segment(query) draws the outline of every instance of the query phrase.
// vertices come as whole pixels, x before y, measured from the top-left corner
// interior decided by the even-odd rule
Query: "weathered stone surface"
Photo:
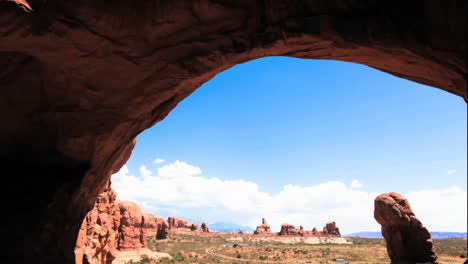
[[[193,231],[197,231],[198,229],[198,223],[197,222],[193,222],[191,225],[190,230]]]
[[[190,229],[191,227],[191,225],[185,220],[173,216],[169,216],[167,221],[169,225],[169,229],[179,229],[177,228]]]
[[[285,223],[281,225],[281,231],[277,234],[281,236],[290,235],[299,235],[299,230],[294,227],[296,226],[289,224]]]
[[[116,201],[120,209],[121,220],[120,222],[119,231],[118,250],[123,251],[128,250],[132,250],[141,248],[146,247],[147,243],[146,238],[145,228],[143,226],[143,214],[140,208],[136,203],[129,201]]]
[[[165,222],[165,219],[161,217],[157,216],[154,215],[154,214],[146,212],[144,212],[143,215],[143,227],[147,236],[154,236],[157,234],[158,226]]]
[[[428,231],[416,217],[412,210],[408,201],[402,195],[392,192],[379,195],[375,200],[375,204],[374,217],[381,226],[382,234],[385,239],[388,253],[392,263],[402,263],[406,264],[425,263],[437,263],[437,258],[430,234]]]
[[[167,239],[169,229],[169,225],[167,221],[161,222],[158,226],[156,237],[156,239]]]
[[[16,203],[15,208],[25,208],[5,221],[18,239],[8,241],[6,252],[10,259],[24,259],[28,263],[73,263],[76,238],[84,217],[93,205],[99,193],[105,188],[110,176],[131,153],[134,139],[139,133],[163,119],[179,102],[216,74],[234,65],[265,56],[285,56],[314,59],[334,59],[364,64],[400,77],[443,89],[467,100],[466,33],[467,1],[362,1],[358,0],[340,1],[317,0],[227,1],[194,0],[190,1],[141,1],[123,0],[113,3],[91,0],[75,1],[45,0],[29,0],[29,4],[34,11],[26,14],[12,2],[0,1],[0,99],[0,159],[3,170],[16,171],[16,177],[5,183],[4,189],[17,190],[20,186],[25,193]],[[27,219],[38,219],[32,223]]]
[[[265,218],[262,218],[262,224],[257,226],[255,232],[254,230],[254,234],[267,234],[271,233],[271,229],[267,222]]]
[[[81,226],[76,243],[75,252],[75,264],[110,264],[116,257],[116,251],[118,236],[118,229],[120,225],[120,210],[117,204],[115,203],[116,195],[113,189],[108,186],[98,197],[92,210],[88,212]]]
[[[210,231],[208,226],[204,221],[201,226],[200,230],[205,233],[209,233]]]
[[[327,232],[327,234],[338,236],[341,236],[340,232],[338,227],[337,227],[335,222],[329,222],[328,224],[327,222],[324,228]]]

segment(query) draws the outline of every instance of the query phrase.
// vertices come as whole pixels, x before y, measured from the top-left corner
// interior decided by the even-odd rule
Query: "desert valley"
[[[315,228],[309,230],[286,223],[282,225],[279,232],[273,232],[264,217],[253,233],[246,233],[241,230],[237,232],[212,232],[207,223],[188,222],[172,216],[167,219],[145,212],[134,202],[116,200],[116,192],[109,186],[99,196],[94,207],[86,216],[81,227],[75,249],[76,264],[124,264],[173,263],[317,263],[385,263],[396,262],[400,259],[419,259],[432,263],[462,263],[466,261],[467,245],[467,238],[457,238],[432,240],[428,231],[414,215],[407,200],[395,193],[383,194],[375,199],[375,218],[382,226],[382,232],[386,240],[355,237],[342,237],[335,222],[329,222],[319,231]]]
[[[0,164],[3,174],[1,201],[10,208],[3,210],[1,263],[16,264],[254,264],[345,263],[400,264],[468,264],[467,255],[467,159],[467,111],[468,93],[467,28],[468,1],[462,0],[109,0],[0,0]],[[223,222],[236,228],[221,228]]]

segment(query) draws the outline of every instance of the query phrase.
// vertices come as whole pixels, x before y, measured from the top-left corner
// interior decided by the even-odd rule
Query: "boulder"
[[[204,222],[203,222],[201,226],[201,229],[200,230],[205,233],[209,233],[210,232],[209,229],[208,225]]]
[[[388,253],[392,263],[402,263],[406,264],[423,263],[437,263],[437,257],[429,231],[423,225],[413,212],[407,199],[397,193],[392,192],[379,195],[375,200],[374,217],[381,226],[382,234],[385,239]]]

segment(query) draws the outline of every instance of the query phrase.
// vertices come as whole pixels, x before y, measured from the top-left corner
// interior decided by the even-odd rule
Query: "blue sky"
[[[393,191],[406,194],[418,191],[439,190],[456,187],[460,195],[466,194],[467,185],[467,106],[463,99],[441,90],[398,78],[363,65],[334,61],[297,59],[284,57],[268,57],[235,66],[219,74],[203,85],[181,103],[161,122],[139,135],[136,146],[126,168],[141,178],[141,166],[158,176],[157,169],[162,166],[172,164],[178,160],[201,170],[191,176],[218,179],[222,181],[241,180],[256,183],[259,192],[275,195],[281,192],[287,185],[307,187],[319,185],[328,182],[339,182],[349,185],[354,179],[360,191],[370,194]],[[164,214],[168,212],[161,209],[157,203],[152,206],[142,201],[149,209],[154,208],[155,213]],[[190,218],[190,214],[181,207],[172,213],[178,213]],[[166,160],[158,164],[154,163],[155,157]],[[466,216],[459,225],[463,224],[466,232]],[[352,231],[362,231],[355,227]]]

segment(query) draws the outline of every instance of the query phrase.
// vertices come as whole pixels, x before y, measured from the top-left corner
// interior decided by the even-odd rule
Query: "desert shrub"
[[[258,257],[260,258],[258,259],[262,260],[266,260],[267,258],[267,256],[262,256],[264,255]]]
[[[237,254],[236,258],[242,258],[242,255],[241,254]]]

